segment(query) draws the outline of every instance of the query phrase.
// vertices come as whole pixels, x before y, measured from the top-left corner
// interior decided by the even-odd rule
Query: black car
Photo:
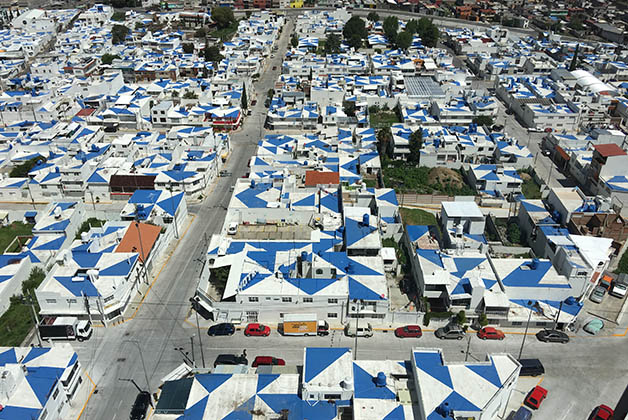
[[[545,372],[544,366],[539,359],[520,359],[518,360],[521,365],[519,376],[536,376],[543,375]]]
[[[132,408],[130,416],[130,420],[141,420],[145,419],[147,410],[151,402],[151,397],[150,393],[146,391],[141,391],[137,396]]]
[[[539,341],[548,342],[566,343],[569,342],[569,336],[561,331],[550,329],[546,329],[538,332],[536,336]]]
[[[243,356],[239,356],[231,354],[221,354],[214,360],[214,367],[221,365],[248,365],[248,360]]]
[[[218,336],[233,335],[235,332],[235,327],[233,324],[229,323],[222,323],[211,326],[208,330],[208,335],[211,336]]]

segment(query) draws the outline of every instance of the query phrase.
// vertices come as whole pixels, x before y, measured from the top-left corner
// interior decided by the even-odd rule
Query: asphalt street
[[[97,392],[93,395],[82,415],[84,419],[97,419],[110,420],[127,419],[137,391],[132,383],[120,379],[133,379],[141,388],[156,392],[161,378],[181,363],[182,356],[175,348],[190,346],[192,332],[187,330],[184,320],[190,307],[189,299],[194,293],[210,237],[221,230],[231,194],[230,188],[237,178],[246,174],[248,161],[255,151],[258,140],[263,133],[264,98],[267,90],[273,87],[279,70],[272,71],[272,66],[280,67],[281,57],[286,48],[292,26],[290,22],[282,33],[279,50],[256,84],[258,101],[252,115],[245,120],[243,127],[231,135],[232,152],[224,168],[234,176],[218,178],[203,203],[190,205],[189,209],[195,216],[174,252],[157,277],[135,317],[119,325],[106,328],[96,328],[91,339],[82,343],[74,343],[81,362],[96,385]],[[208,345],[207,336],[203,336],[203,345]]]

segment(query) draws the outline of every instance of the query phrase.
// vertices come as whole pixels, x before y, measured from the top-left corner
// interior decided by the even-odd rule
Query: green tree
[[[198,29],[195,32],[194,36],[197,38],[205,38],[207,34],[206,28],[202,27]]]
[[[362,40],[367,38],[368,34],[365,24],[364,20],[357,16],[353,16],[348,20],[343,29],[343,34],[344,38],[348,41],[352,38],[358,37]]]
[[[412,19],[408,21],[405,27],[405,31],[409,32],[411,34],[416,34],[418,31],[418,21],[414,19]]]
[[[267,96],[269,99],[273,99],[271,98],[273,97],[275,92],[272,88],[267,91]]]
[[[106,53],[101,56],[101,63],[107,65],[111,65],[114,59],[120,59],[120,56]]]
[[[292,47],[295,48],[297,48],[299,44],[299,39],[296,33],[293,33],[291,36],[290,42]]]
[[[372,11],[368,13],[367,18],[369,21],[374,22],[378,22],[380,19],[380,17],[378,13],[374,11]]]
[[[355,49],[356,51],[360,48],[361,48],[363,44],[363,40],[358,34],[354,34],[347,40],[347,44],[351,47]]]
[[[389,16],[384,19],[383,24],[383,28],[384,34],[391,44],[395,44],[396,42],[397,34],[399,25],[397,17],[393,16]]]
[[[416,165],[418,165],[420,160],[420,150],[422,146],[422,130],[420,127],[410,135],[409,142],[409,147],[410,151],[408,156],[407,161]]]
[[[75,236],[75,239],[81,239],[81,234],[84,232],[88,232],[91,228],[92,227],[102,227],[106,222],[105,220],[101,220],[96,218],[91,217],[93,218],[89,218],[82,223],[79,228]]]
[[[398,34],[396,41],[396,47],[402,50],[406,50],[412,45],[413,35],[406,31],[402,31],[402,32]]]
[[[460,310],[456,315],[456,322],[460,325],[464,325],[467,321],[466,314],[464,310]]]
[[[211,18],[216,24],[219,29],[223,29],[228,27],[236,21],[233,11],[230,7],[219,6],[221,7],[216,7],[212,9],[211,14]]]
[[[248,102],[246,90],[246,86],[244,85],[243,84],[243,89],[241,97],[241,106],[244,110],[248,109]]]
[[[182,98],[185,99],[197,99],[198,97],[198,96],[194,91],[186,90]]]
[[[10,171],[9,176],[10,177],[24,178],[28,176],[28,174],[32,168],[36,166],[38,161],[46,162],[46,158],[42,157],[43,156],[38,156],[27,161],[15,167]]]
[[[194,44],[192,43],[183,43],[182,46],[183,52],[186,54],[193,54],[194,52]]]
[[[111,20],[118,21],[124,21],[126,16],[125,17],[125,12],[121,11],[118,11],[114,12],[111,18]]]
[[[114,45],[123,43],[125,39],[129,32],[129,28],[123,25],[116,25],[118,24],[114,25],[111,31],[112,37],[112,42]]]
[[[477,116],[473,118],[472,123],[475,124],[482,126],[486,126],[490,127],[492,126],[494,122],[492,117],[487,115],[480,115],[482,116]]]
[[[518,224],[513,222],[508,225],[507,232],[507,237],[509,241],[510,242],[514,244],[519,244],[521,239],[521,235],[519,226],[517,225]]]
[[[343,110],[346,115],[352,117],[354,117],[356,112],[356,105],[354,101],[343,101]]]
[[[390,128],[386,127],[378,131],[376,136],[377,140],[377,146],[380,157],[384,157],[388,155],[389,145],[392,140],[392,133]]]
[[[31,272],[27,280],[24,280],[22,284],[22,292],[23,296],[32,296],[35,290],[41,283],[45,278],[46,274],[42,268],[38,267],[34,267]]]
[[[424,46],[430,47],[434,47],[437,45],[440,35],[438,28],[432,21],[427,18],[421,18],[417,24],[417,32],[421,39]]]
[[[219,62],[224,58],[221,54],[220,49],[220,47],[219,47],[215,45],[207,47],[206,46],[204,53],[205,61],[208,62],[212,62],[214,63]]]
[[[484,326],[488,325],[488,319],[486,314],[485,313],[481,313],[478,318],[478,322],[480,326],[484,327]]]
[[[340,52],[341,41],[340,37],[336,34],[332,33],[326,38],[325,47],[325,52],[328,53],[335,54]]]

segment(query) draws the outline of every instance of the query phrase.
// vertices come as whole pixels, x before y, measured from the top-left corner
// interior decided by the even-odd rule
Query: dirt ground
[[[463,186],[464,182],[460,174],[454,170],[447,168],[437,167],[431,169],[428,176],[428,181],[430,185],[437,184],[445,185],[446,184],[450,184],[455,187],[459,188]]]

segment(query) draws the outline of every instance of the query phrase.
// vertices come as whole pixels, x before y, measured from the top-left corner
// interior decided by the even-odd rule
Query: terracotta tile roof
[[[143,223],[132,222],[126,232],[124,236],[115,251],[116,252],[137,252],[142,262],[148,257],[161,231],[161,227],[159,226]],[[141,236],[141,247],[140,244],[140,234]]]
[[[332,184],[336,185],[339,184],[339,172],[333,172],[311,171],[306,171],[305,186],[311,186]]]
[[[84,116],[89,116],[93,114],[96,110],[92,108],[83,108],[75,115],[80,117]]]
[[[625,155],[627,153],[616,144],[612,143],[608,144],[595,145],[594,148],[601,156],[605,157]]]

